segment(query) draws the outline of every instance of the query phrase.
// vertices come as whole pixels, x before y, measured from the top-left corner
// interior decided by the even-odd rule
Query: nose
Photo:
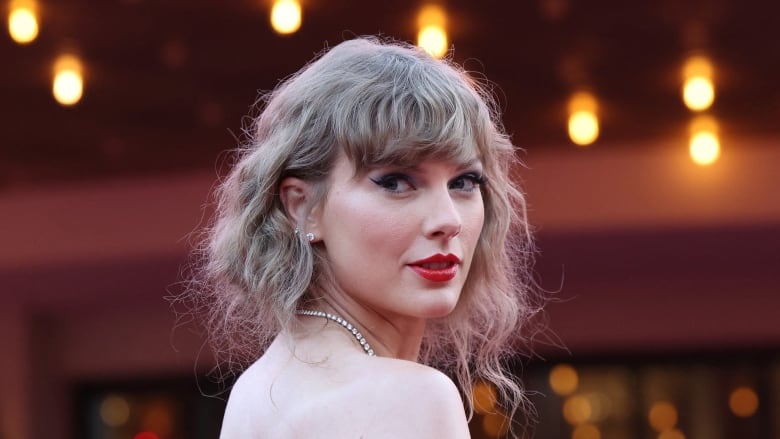
[[[449,192],[445,190],[440,194],[436,194],[435,199],[432,199],[427,202],[427,213],[423,228],[425,236],[432,239],[437,238],[441,238],[448,240],[456,236],[460,233],[462,225],[462,219],[456,203]]]

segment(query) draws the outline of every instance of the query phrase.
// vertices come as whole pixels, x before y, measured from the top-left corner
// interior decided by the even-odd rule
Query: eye
[[[467,192],[471,192],[475,190],[480,186],[486,183],[487,181],[483,176],[477,173],[467,173],[457,177],[451,181],[449,185],[450,189],[463,191]]]
[[[389,192],[396,193],[400,193],[416,189],[414,185],[411,182],[411,178],[405,174],[393,173],[377,178],[370,178],[370,180],[383,189]]]

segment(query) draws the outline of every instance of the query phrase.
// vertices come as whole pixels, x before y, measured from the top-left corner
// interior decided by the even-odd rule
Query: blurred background
[[[665,0],[633,3],[615,0],[429,1],[358,2],[353,0],[305,1],[125,0],[3,1],[6,27],[0,42],[0,349],[0,439],[53,438],[177,439],[217,437],[226,388],[205,375],[214,365],[194,324],[177,320],[164,297],[179,290],[194,232],[208,220],[208,198],[259,92],[270,89],[326,47],[361,34],[380,34],[416,43],[440,57],[453,46],[452,59],[494,82],[508,129],[526,166],[516,171],[526,190],[540,251],[537,269],[542,287],[555,292],[545,314],[551,331],[535,338],[534,353],[517,359],[517,368],[537,409],[535,437],[585,439],[636,438],[681,439],[780,438],[780,85],[780,6],[771,0]],[[489,386],[477,386],[478,412],[471,425],[474,438],[502,437],[508,429]]]

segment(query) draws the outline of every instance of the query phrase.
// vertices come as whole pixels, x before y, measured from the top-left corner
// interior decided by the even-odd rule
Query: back
[[[316,342],[309,346],[296,340],[298,348],[295,354],[291,352],[289,339],[281,334],[262,357],[242,374],[233,388],[223,422],[221,438],[305,438],[320,437],[357,438],[469,438],[464,408],[456,388],[449,378],[434,369],[408,361],[388,358],[369,357],[349,346],[345,349],[329,347],[327,353]]]

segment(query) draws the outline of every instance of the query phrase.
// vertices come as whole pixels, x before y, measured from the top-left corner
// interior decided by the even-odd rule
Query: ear
[[[293,177],[287,177],[280,182],[279,189],[280,199],[284,207],[286,214],[294,227],[302,227],[301,233],[314,233],[315,237],[319,238],[318,222],[316,216],[317,210],[313,204],[315,200],[313,198],[314,190],[309,182]]]

